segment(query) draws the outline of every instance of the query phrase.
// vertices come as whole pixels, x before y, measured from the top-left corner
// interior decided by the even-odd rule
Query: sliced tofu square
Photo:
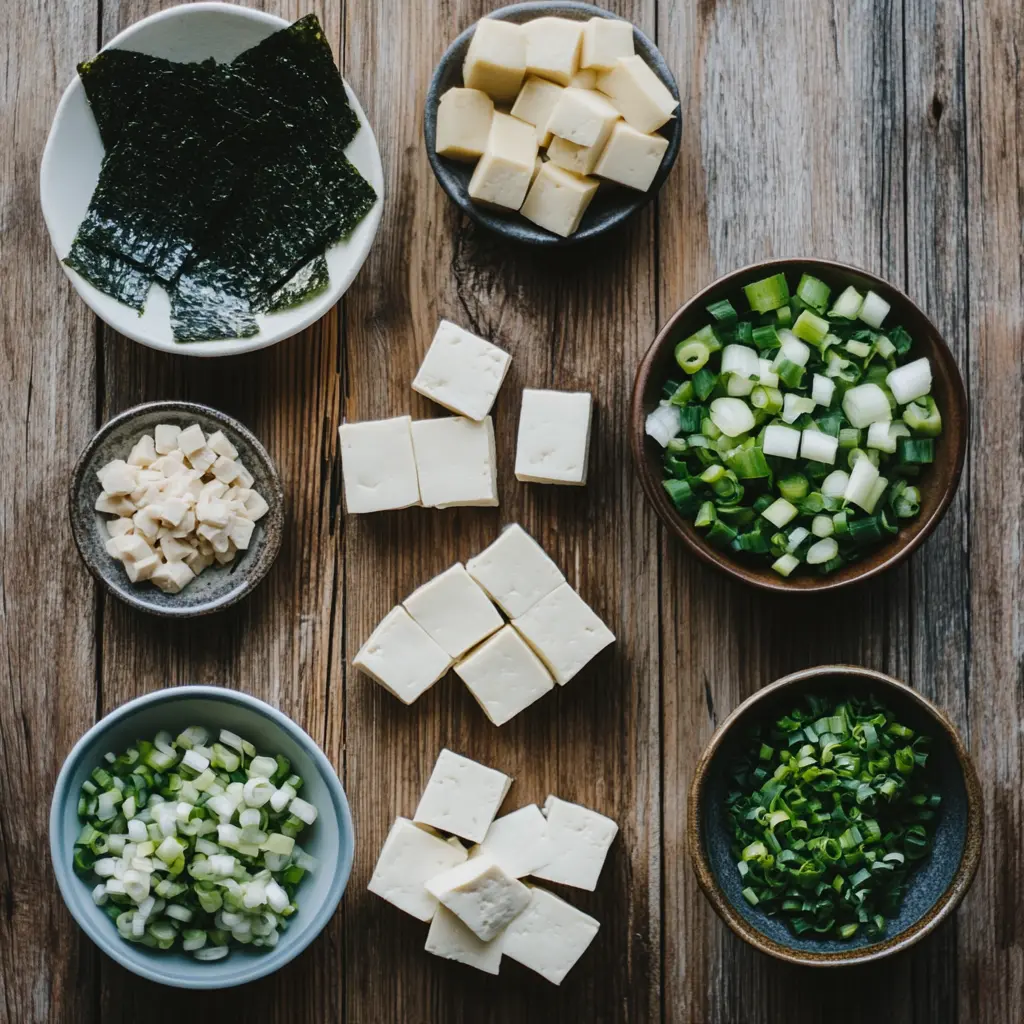
[[[564,576],[553,561],[533,538],[517,523],[506,528],[490,546],[466,563],[467,571],[511,620],[518,617],[565,582]]]
[[[532,74],[526,80],[511,110],[512,116],[535,126],[538,145],[544,147],[549,145],[552,137],[547,128],[547,123],[564,87],[556,83]]]
[[[479,585],[470,577],[462,563],[457,563],[419,588],[403,602],[404,607],[416,622],[453,658],[457,658],[500,628],[503,623],[501,617]]]
[[[489,415],[479,422],[463,417],[447,417],[412,422],[412,437],[422,504],[427,507],[446,508],[457,506],[498,506],[496,457],[493,424]]]
[[[426,881],[465,861],[467,853],[428,831],[418,827],[408,819],[398,817],[394,823],[382,848],[367,889],[406,913],[422,921],[430,921],[439,907],[438,901],[425,887]]]
[[[531,804],[496,819],[491,825],[483,842],[478,845],[473,856],[483,854],[491,857],[512,877],[520,878],[534,873],[546,864],[549,857],[547,841],[547,821],[536,804]]]
[[[527,22],[523,26],[526,38],[526,73],[543,77],[564,86],[568,84],[579,67],[581,46],[584,23],[578,20],[555,17],[540,17]]]
[[[344,424],[339,427],[343,477],[347,511],[352,515],[406,507],[419,504],[420,496],[411,436],[411,417],[404,416],[386,420]]]
[[[468,195],[476,202],[497,207],[518,210],[522,204],[533,177],[538,150],[535,127],[508,114],[496,112],[493,117],[486,147],[483,155],[477,164],[468,186]]]
[[[132,448],[127,461],[129,465],[144,469],[152,464],[157,457],[153,435],[144,434]]]
[[[669,144],[669,139],[657,134],[644,134],[624,121],[619,121],[614,127],[610,137],[593,169],[596,175],[640,191],[647,191],[653,182]]]
[[[483,90],[454,87],[445,92],[440,99],[436,119],[435,151],[442,156],[471,163],[483,155],[494,112],[493,100]]]
[[[189,458],[207,446],[206,436],[199,424],[193,424],[178,433],[177,447],[183,454]]]
[[[664,84],[639,55],[618,58],[613,69],[603,72],[598,78],[598,89],[608,97],[627,122],[639,131],[645,133],[652,133],[670,120],[679,103]]]
[[[238,458],[238,450],[221,430],[217,430],[207,438],[207,446],[213,450],[217,455],[234,460]]]
[[[512,782],[511,778],[498,771],[473,761],[446,748],[441,751],[415,813],[413,820],[477,843],[483,840]]]
[[[136,505],[125,495],[114,495],[102,490],[94,505],[96,511],[123,517],[132,517],[136,510]]]
[[[580,66],[585,69],[609,70],[613,68],[620,57],[628,57],[634,55],[634,42],[633,27],[630,22],[615,18],[593,17],[584,25]]]
[[[130,582],[135,583],[153,578],[156,573],[164,567],[159,555],[155,553],[147,558],[133,562],[127,561],[123,563]],[[178,591],[171,590],[167,592],[173,593]],[[166,584],[160,588],[165,589]]]
[[[518,92],[526,72],[526,36],[523,26],[508,21],[484,18],[478,22],[469,46],[463,68],[463,79],[465,87],[482,91],[498,102],[511,102]]]
[[[138,486],[140,471],[138,467],[130,465],[123,459],[114,459],[96,471],[96,475],[104,492],[115,497],[130,495]]]
[[[569,584],[565,583],[533,606],[523,615],[513,620],[513,624],[540,657],[560,685],[565,685],[602,650],[614,642],[615,636]]]
[[[453,913],[483,942],[493,941],[530,903],[530,892],[524,884],[509,875],[490,857],[483,855],[468,860],[426,882],[426,889],[445,907]]]
[[[580,146],[559,137],[553,137],[547,151],[547,158],[555,165],[580,176],[590,175],[597,165],[605,147],[591,146],[592,147]]]
[[[597,78],[599,72],[595,69],[580,69],[573,77],[569,85],[576,88],[591,90],[596,89]]]
[[[510,355],[492,343],[469,332],[447,320],[442,320],[412,384],[414,390],[435,402],[461,415],[474,420],[483,420],[489,413],[510,365]]]
[[[412,618],[404,608],[399,606],[392,609],[379,624],[357,653],[352,664],[367,674],[404,703],[411,704],[447,672],[452,660],[434,640]]]
[[[543,164],[536,175],[520,211],[527,219],[541,227],[563,237],[567,237],[576,231],[599,185],[597,179],[580,176],[556,165],[550,161]]]
[[[231,484],[237,480],[239,475],[240,465],[232,459],[222,455],[217,457],[211,468],[212,473],[217,479],[226,484]]]
[[[180,539],[175,538],[169,534],[160,539],[159,546],[167,562],[180,561],[184,561],[192,553],[193,549],[191,545]]]
[[[159,424],[155,427],[154,434],[155,449],[158,455],[165,455],[179,447],[179,439],[180,429],[177,425]]]
[[[592,414],[592,402],[590,393],[524,389],[517,441],[515,475],[519,481],[582,486],[586,484]],[[550,165],[545,164],[541,178]]]
[[[196,576],[184,561],[162,563],[149,578],[155,585],[165,593],[174,594],[178,593]]]
[[[543,809],[546,819],[547,863],[532,873],[538,878],[590,891],[595,890],[608,850],[618,831],[618,825],[610,818],[577,804],[566,802],[552,795],[547,798]]]
[[[425,946],[426,951],[440,957],[471,966],[492,975],[498,975],[502,954],[500,939],[484,943],[455,915],[443,906],[439,906],[431,922]]]
[[[563,90],[554,106],[547,124],[547,130],[556,136],[580,146],[601,148],[605,143],[621,113],[601,92],[570,87]]]

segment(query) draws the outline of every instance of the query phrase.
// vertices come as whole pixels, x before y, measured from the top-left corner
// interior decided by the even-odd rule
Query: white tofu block
[[[546,127],[551,114],[563,90],[563,86],[531,74],[526,80],[511,110],[512,116],[535,126],[538,145],[543,146],[549,145],[552,136]]]
[[[601,148],[610,136],[613,126],[621,116],[616,107],[600,92],[575,88],[566,88],[559,96],[547,124],[547,130],[554,135],[581,146]]]
[[[418,504],[420,499],[411,434],[411,417],[404,416],[386,420],[341,424],[339,433],[347,513],[356,514],[403,508]]]
[[[547,863],[533,872],[536,877],[590,891],[595,889],[610,846],[618,831],[618,826],[613,820],[587,808],[549,796],[544,804],[544,813],[547,820]]]
[[[157,457],[153,435],[144,434],[132,448],[127,461],[130,466],[145,468],[152,464]]]
[[[542,662],[511,625],[506,625],[455,665],[455,671],[465,683],[492,723],[501,726],[554,688],[552,677]]]
[[[530,903],[530,892],[525,885],[509,875],[489,857],[479,855],[429,880],[426,885],[428,891],[461,920],[481,941],[489,942],[496,938]]]
[[[196,453],[207,446],[206,436],[199,424],[193,424],[179,432],[177,448],[186,456],[190,458]]]
[[[506,114],[495,111],[484,153],[477,164],[467,189],[470,198],[483,204],[516,210],[522,205],[532,178],[538,151],[535,127]]]
[[[240,467],[238,463],[231,459],[221,455],[217,457],[211,468],[212,473],[217,479],[226,484],[230,484],[238,479]]]
[[[141,561],[152,556],[154,552],[151,547],[143,537],[133,533],[124,535],[115,539],[113,545],[117,552],[116,557],[124,561],[130,561],[134,562]]]
[[[428,880],[466,860],[466,851],[457,849],[446,841],[417,826],[407,819],[398,817],[393,825],[383,846],[367,889],[420,921],[430,921],[438,908],[438,901],[424,886]]]
[[[584,26],[580,64],[583,69],[611,70],[620,57],[628,57],[634,54],[633,26],[630,22],[613,18],[593,17]]]
[[[504,530],[490,546],[466,563],[467,571],[511,620],[518,617],[565,582],[563,574],[535,540],[519,524],[512,524]]]
[[[566,86],[579,68],[580,54],[584,23],[578,20],[555,17],[540,17],[527,22],[523,26],[526,38],[526,73],[540,76]]]
[[[221,430],[217,430],[207,438],[207,446],[217,454],[233,460],[237,459],[239,453],[235,447]]]
[[[457,658],[502,626],[502,619],[483,591],[467,573],[462,563],[457,563],[419,588],[404,601],[403,605],[412,617],[452,658]]]
[[[463,417],[449,417],[412,422],[412,437],[422,504],[427,507],[446,508],[456,506],[498,506],[496,454],[492,419],[489,415],[479,422]]]
[[[252,491],[246,499],[244,503],[246,512],[253,521],[257,521],[265,515],[269,509],[269,505],[263,497],[257,491]]]
[[[121,495],[116,496],[102,491],[96,500],[94,507],[96,511],[123,517],[130,517],[136,512],[136,506],[127,496]]]
[[[476,849],[474,855],[487,855],[502,867],[506,873],[513,877],[520,878],[534,873],[547,863],[549,856],[547,842],[547,821],[536,804],[532,804],[496,819],[492,824],[484,840]]]
[[[589,946],[599,930],[599,922],[548,891],[531,886],[529,905],[507,928],[501,940],[503,954],[541,975],[558,986]]]
[[[542,659],[557,682],[563,686],[603,649],[615,641],[615,636],[567,582],[532,607],[523,615],[513,620],[513,624]]]
[[[596,175],[640,191],[647,191],[653,182],[669,144],[666,137],[656,134],[643,134],[623,120],[614,126],[610,137],[593,170]]]
[[[168,562],[161,565],[149,577],[154,584],[165,593],[174,594],[179,593],[196,576],[184,561]]]
[[[237,550],[243,551],[249,548],[255,525],[251,520],[243,516],[234,514],[227,528],[229,539]]]
[[[567,237],[576,231],[600,183],[596,179],[577,175],[548,161],[542,165],[535,177],[520,211],[522,215],[535,224],[563,237]]]
[[[155,449],[158,455],[165,455],[179,447],[179,440],[180,428],[174,425],[164,424],[159,424],[155,427],[154,434]]]
[[[552,137],[547,153],[548,159],[557,166],[581,176],[590,175],[598,164],[604,149],[598,146],[580,146],[559,137]]]
[[[488,415],[510,365],[511,356],[492,343],[469,332],[447,320],[442,320],[412,384],[414,390],[435,402],[459,414],[479,421]]]
[[[159,532],[160,524],[157,505],[150,505],[139,510],[133,517],[133,524],[136,531],[150,541],[156,540]]]
[[[413,820],[477,843],[483,840],[512,782],[509,776],[443,748],[439,756],[415,813]]]
[[[440,957],[468,965],[492,975],[499,974],[502,953],[500,940],[483,942],[452,913],[443,906],[439,906],[431,922],[425,946],[426,951]]]
[[[129,533],[134,529],[134,523],[132,519],[128,517],[121,517],[106,522],[106,527],[108,534],[111,538],[119,537]]]
[[[478,22],[469,46],[463,68],[463,78],[465,87],[482,91],[489,95],[493,100],[511,102],[518,92],[524,77],[526,68],[526,35],[522,26],[508,21],[484,18]]]
[[[124,561],[124,567],[131,583],[135,583],[150,579],[163,567],[160,557],[155,553],[149,557],[135,562]],[[169,590],[173,593],[177,591]]]
[[[580,69],[573,77],[569,85],[576,88],[592,90],[596,88],[598,73],[597,69]]]
[[[374,679],[405,704],[410,704],[442,677],[450,666],[452,660],[411,617],[402,606],[392,608],[353,658],[353,665]]]
[[[181,540],[169,535],[160,538],[159,546],[167,562],[184,561],[188,555],[192,553],[194,547]]]
[[[218,456],[209,448],[205,446],[188,457],[192,469],[204,474],[213,467],[218,460]],[[167,469],[171,470],[175,463],[167,463]],[[182,472],[186,469],[182,463],[178,472]]]
[[[436,121],[435,150],[439,155],[462,161],[474,161],[484,153],[494,111],[493,100],[481,90],[454,87],[445,92],[440,99]]]
[[[540,483],[582,485],[586,483],[592,412],[592,402],[590,393],[524,389],[517,441],[515,473],[518,480]],[[547,163],[538,180],[538,184],[551,166]]]
[[[619,57],[613,69],[603,72],[598,78],[598,89],[608,97],[627,122],[639,131],[645,133],[654,132],[669,120],[678,106],[678,102],[667,88],[638,54],[627,57]]]
[[[98,470],[96,475],[104,492],[116,497],[129,495],[138,487],[139,468],[129,465],[124,459],[115,459],[105,465]]]

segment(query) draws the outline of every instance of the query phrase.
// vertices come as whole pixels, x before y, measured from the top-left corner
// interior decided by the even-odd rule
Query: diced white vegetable
[[[726,385],[726,389],[727,395],[734,397],[745,397],[751,393],[755,385],[755,380],[746,378],[736,375],[732,375],[727,378]]]
[[[289,811],[307,825],[311,825],[316,821],[317,813],[315,806],[300,798],[296,797],[289,806]]]
[[[801,456],[806,459],[825,464],[834,464],[838,447],[838,438],[834,437],[816,429],[806,429],[802,431],[801,448]]]
[[[829,313],[829,317],[839,317],[849,320],[856,319],[862,307],[863,299],[860,293],[850,285],[841,293]]]
[[[932,373],[929,358],[923,357],[892,370],[887,376],[886,383],[898,403],[904,405],[930,393],[932,382]]]
[[[779,377],[772,369],[772,361],[764,358],[759,358],[758,362],[759,364],[758,378],[761,385],[768,387],[777,387],[779,383]]]
[[[835,390],[835,382],[831,378],[818,374],[814,374],[812,381],[812,387],[811,396],[814,402],[818,405],[828,408],[831,403]]]
[[[831,517],[827,515],[816,515],[812,520],[811,533],[818,538],[823,538],[831,536],[834,532],[834,523]]]
[[[849,480],[849,474],[842,470],[835,470],[827,476],[822,482],[820,490],[825,497],[838,498],[844,497]]]
[[[885,491],[888,485],[888,480],[880,474],[873,484],[871,492],[864,507],[868,513],[873,513],[878,503]]]
[[[872,349],[871,345],[863,341],[851,340],[846,343],[845,348],[850,354],[859,359],[865,359],[871,355]]]
[[[872,291],[867,291],[858,315],[863,322],[876,329],[880,328],[890,309],[890,304]]]
[[[668,404],[662,404],[646,417],[645,432],[663,447],[667,447],[668,442],[679,434],[681,430],[680,414],[678,407]]]
[[[783,359],[800,366],[806,366],[810,356],[810,348],[786,328],[778,332],[781,342],[780,348],[773,361],[772,368],[777,371]]]
[[[783,407],[782,418],[785,423],[793,423],[802,415],[812,413],[816,407],[813,398],[800,396],[793,392],[786,392],[783,399]]]
[[[860,458],[853,467],[843,497],[848,504],[854,504],[869,512],[873,510],[868,507],[874,486],[880,475],[878,470],[868,458]]]
[[[756,350],[747,346],[736,344],[729,344],[722,349],[720,374],[734,374],[740,377],[750,379],[759,376],[759,358]]]
[[[809,564],[813,565],[822,564],[837,556],[839,550],[837,542],[833,538],[829,537],[820,540],[813,544],[808,550],[805,557],[805,561]]]
[[[854,428],[863,429],[876,422],[889,421],[892,417],[892,410],[885,392],[876,383],[865,383],[849,389],[843,397],[842,405],[844,413]]]
[[[804,542],[811,533],[806,527],[796,527],[790,533],[787,540],[786,547],[787,552],[792,553]]]
[[[801,437],[801,431],[777,424],[772,424],[765,428],[762,450],[764,454],[794,459],[798,457]]]
[[[878,422],[870,425],[867,432],[866,447],[870,449],[875,449],[887,453],[894,453],[897,448],[897,438],[894,432],[894,424],[887,422]]]
[[[709,414],[712,421],[719,430],[728,437],[737,437],[748,432],[755,427],[755,418],[749,406],[743,400],[738,398],[725,397],[716,399],[712,402],[709,408]]]
[[[800,565],[800,559],[789,552],[779,557],[772,565],[773,570],[786,578]]]
[[[797,508],[785,498],[781,497],[777,499],[762,512],[763,516],[780,529],[790,522],[798,513]]]

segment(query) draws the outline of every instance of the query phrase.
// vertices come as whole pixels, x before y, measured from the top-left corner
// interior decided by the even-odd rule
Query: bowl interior
[[[950,350],[928,317],[901,291],[867,272],[828,261],[809,259],[772,260],[730,273],[696,295],[667,322],[640,365],[634,390],[631,426],[635,461],[644,489],[662,521],[703,560],[728,571],[731,575],[760,587],[785,592],[833,589],[868,577],[894,565],[918,546],[938,523],[954,495],[961,476],[967,443],[967,402],[961,375]],[[675,510],[663,487],[662,448],[644,433],[644,418],[658,405],[665,380],[683,376],[674,358],[675,344],[710,322],[706,306],[719,299],[734,298],[744,284],[783,271],[794,288],[802,272],[813,274],[832,286],[833,297],[846,285],[873,290],[889,302],[892,308],[886,320],[887,326],[903,325],[915,342],[909,357],[929,356],[933,371],[932,393],[941,411],[944,432],[935,447],[935,462],[920,475],[921,511],[915,519],[902,521],[899,534],[859,561],[846,566],[827,577],[798,574],[783,580],[766,564],[740,558],[707,545],[699,531]]]
[[[450,88],[462,85],[463,64],[475,28],[475,24],[459,36],[444,54],[434,73],[427,95],[424,130],[428,158],[440,184],[461,209],[476,222],[517,241],[533,244],[556,246],[578,243],[613,228],[650,201],[662,185],[676,158],[681,136],[679,113],[660,130],[671,141],[649,191],[645,193],[603,182],[587,210],[577,231],[565,239],[533,224],[513,211],[501,212],[480,206],[469,199],[468,188],[474,165],[437,156],[435,151],[437,107],[441,96]],[[618,18],[615,14],[587,4],[567,2],[530,2],[504,7],[489,13],[487,17],[522,23],[544,16],[555,16],[584,21],[594,17]],[[634,47],[678,101],[679,93],[673,76],[656,46],[634,25]]]
[[[253,588],[269,569],[279,551],[283,514],[283,493],[278,473],[265,449],[249,431],[230,417],[203,406],[186,403],[155,403],[128,411],[107,423],[93,439],[75,470],[70,498],[73,534],[80,551],[91,571],[118,597],[137,608],[163,615],[198,615],[232,603]],[[220,428],[239,451],[239,459],[254,478],[253,488],[261,493],[271,508],[256,524],[249,548],[228,564],[209,567],[178,594],[165,594],[150,583],[131,584],[121,564],[110,556],[104,548],[109,535],[104,525],[112,518],[95,510],[95,502],[102,490],[95,472],[112,459],[126,459],[131,448],[143,433],[152,433],[158,423],[168,423],[184,427],[197,422],[207,434]]]
[[[256,316],[260,331],[254,337],[182,344],[172,340],[169,297],[161,286],[153,285],[143,315],[102,293],[69,268],[60,264],[81,297],[111,328],[151,348],[197,356],[230,355],[265,347],[299,332],[327,312],[346,291],[366,257],[378,227],[382,208],[383,172],[376,140],[358,100],[346,83],[347,94],[362,126],[345,153],[378,193],[378,201],[349,237],[326,251],[331,284],[325,293],[291,310]],[[41,207],[57,257],[66,257],[97,183],[103,156],[103,145],[80,79],[76,74],[58,106],[44,152],[40,176]],[[131,50],[182,62],[200,61],[209,58],[225,63],[289,23],[282,18],[247,8],[218,2],[176,6],[128,27],[105,47]]]
[[[306,734],[281,713],[249,697],[209,686],[164,691],[119,709],[89,732],[70,754],[57,783],[51,817],[51,852],[62,895],[77,922],[106,953],[138,974],[166,984],[195,988],[225,988],[269,974],[291,960],[313,940],[333,913],[345,887],[351,866],[354,844],[351,821],[343,789],[327,759]],[[190,724],[229,729],[254,743],[260,753],[285,755],[304,782],[302,796],[318,808],[318,820],[299,837],[300,846],[318,860],[318,869],[304,877],[297,894],[299,908],[275,948],[265,952],[235,949],[224,960],[200,963],[181,951],[159,951],[121,940],[112,921],[92,902],[89,885],[75,875],[71,867],[74,843],[80,829],[76,806],[81,785],[107,751],[120,752],[141,738],[150,738],[162,728],[175,735]]]
[[[963,860],[968,838],[971,810],[964,772],[948,727],[904,686],[852,672],[797,679],[766,692],[731,720],[706,765],[700,784],[700,804],[697,819],[698,841],[718,894],[754,933],[788,950],[803,954],[862,956],[886,947],[945,901]],[[908,892],[897,917],[888,922],[885,936],[881,940],[859,935],[848,941],[794,935],[780,917],[771,917],[746,903],[732,848],[732,832],[725,806],[735,762],[748,749],[752,730],[785,714],[808,692],[838,698],[843,695],[866,696],[873,694],[906,725],[933,738],[927,769],[943,798],[932,854],[913,872]]]

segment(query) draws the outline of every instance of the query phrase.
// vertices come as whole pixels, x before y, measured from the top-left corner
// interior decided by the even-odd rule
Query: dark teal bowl
[[[928,934],[955,910],[973,881],[979,862],[983,836],[982,798],[977,772],[955,727],[936,706],[906,685],[882,673],[854,666],[836,665],[803,670],[772,683],[743,702],[718,729],[697,765],[690,791],[687,839],[696,879],[715,910],[736,934],[762,952],[790,962],[810,966],[844,966],[876,960],[905,949]],[[873,695],[908,726],[933,738],[928,770],[944,798],[932,852],[911,877],[909,889],[897,917],[887,922],[886,934],[881,940],[860,936],[848,941],[794,935],[780,918],[771,917],[746,902],[731,846],[732,834],[725,807],[733,765],[747,745],[752,728],[782,716],[808,692],[832,697]]]

